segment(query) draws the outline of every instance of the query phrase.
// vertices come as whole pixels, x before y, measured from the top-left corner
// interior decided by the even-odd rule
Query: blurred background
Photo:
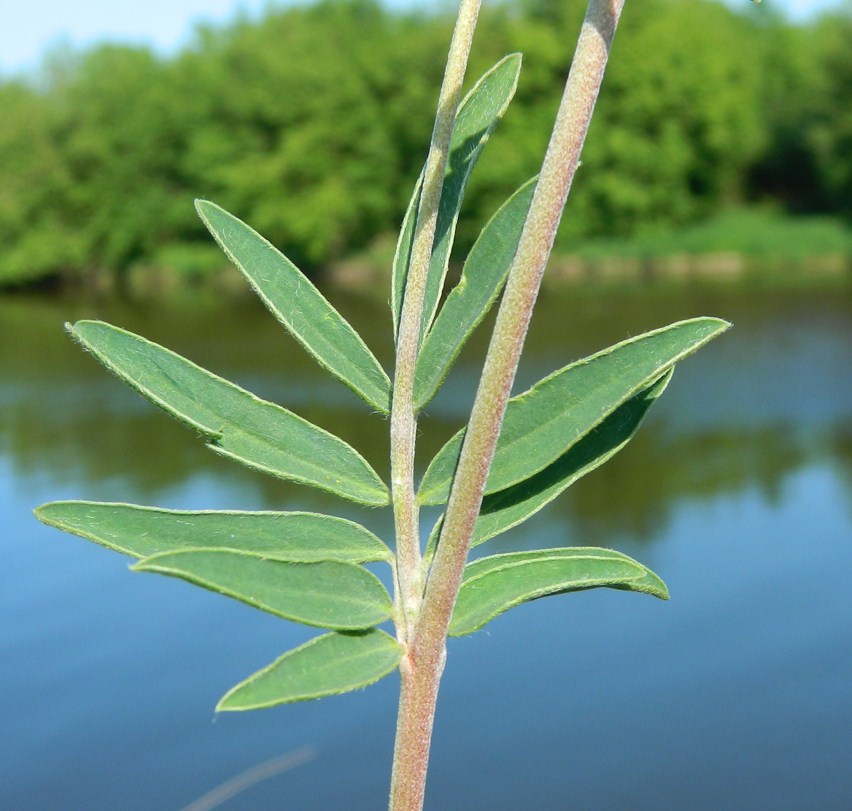
[[[213,705],[230,686],[314,634],[179,582],[127,573],[126,559],[37,524],[30,510],[43,501],[77,497],[191,509],[306,509],[356,519],[391,541],[391,518],[232,465],[109,376],[64,336],[61,323],[91,316],[134,330],[345,438],[387,477],[387,424],[320,371],[253,298],[195,218],[193,198],[213,199],[258,229],[315,279],[389,369],[392,344],[387,284],[396,231],[423,161],[454,13],[450,5],[339,0],[300,4],[190,0],[139,4],[35,0],[0,10],[0,689],[0,809],[200,810],[193,802],[231,777],[284,754],[278,773],[220,804],[223,809],[371,809],[385,806],[397,696],[395,676],[356,694],[262,712],[214,717]],[[682,365],[631,446],[534,518],[477,551],[589,544],[617,547],[654,568],[671,588],[672,602],[601,590],[536,602],[506,615],[475,636],[452,641],[439,709],[427,806],[445,811],[539,809],[849,809],[852,805],[852,171],[852,6],[849,2],[628,0],[599,105],[528,340],[516,392],[572,360],[643,331],[698,314],[728,318],[735,328]],[[472,175],[456,243],[456,266],[500,203],[539,168],[585,7],[578,0],[516,0],[484,4],[468,84],[510,50],[526,56],[518,93]],[[421,467],[466,419],[489,333],[488,322],[476,333],[422,422]]]
[[[199,3],[185,12],[201,14],[194,26],[155,7],[76,3],[62,8],[71,27],[64,36],[51,24],[52,3],[4,11],[0,52],[0,189],[0,287],[66,282],[84,286],[173,284],[210,278],[223,270],[223,261],[194,214],[191,199],[204,196],[234,210],[311,272],[355,264],[363,278],[383,271],[393,247],[394,235],[423,158],[452,19],[447,7],[336,1],[297,6],[248,4],[234,17],[223,1],[210,22]],[[852,14],[849,3],[809,14],[786,15],[784,5],[644,0],[626,14],[557,250],[560,260],[553,275],[738,274],[759,268],[777,274],[804,257],[816,258],[823,273],[841,273],[851,252],[852,160],[849,90],[852,79]],[[469,74],[474,79],[508,51],[523,51],[527,65],[515,100],[484,158],[467,199],[458,250],[464,252],[495,208],[539,167],[585,5],[574,0],[518,0],[485,6]],[[102,32],[119,35],[115,42],[89,42]]]

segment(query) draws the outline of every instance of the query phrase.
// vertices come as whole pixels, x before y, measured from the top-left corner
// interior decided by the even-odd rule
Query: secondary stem
[[[427,762],[439,682],[445,659],[445,642],[500,429],[541,280],[554,241],[561,214],[577,168],[624,0],[591,0],[531,206],[504,293],[464,441],[440,539],[414,629],[401,667],[402,687],[395,767],[391,811],[419,811],[422,807]],[[405,772],[405,780],[398,780],[397,770]]]
[[[475,520],[478,515],[487,478],[541,278],[550,253],[599,92],[611,43],[624,0],[591,0],[533,199],[504,293],[464,441],[448,505],[443,529],[429,578],[415,638],[416,650],[443,644],[463,572]]]
[[[414,375],[421,338],[424,299],[444,178],[453,128],[480,6],[480,0],[461,0],[447,60],[429,152],[425,168],[397,335],[397,351],[390,424],[392,493],[396,535],[397,634],[401,643],[407,647],[418,616],[423,592],[422,556],[420,548],[418,508],[414,486],[414,466],[417,417],[413,401]],[[420,677],[421,669],[406,650],[400,665],[401,683],[400,702],[391,787],[390,808],[394,811],[419,811],[422,807],[431,730],[431,716],[426,734],[410,721],[421,717],[415,708],[425,703],[434,705],[435,695],[424,699],[422,692],[429,689],[431,681]],[[439,669],[430,667],[425,674],[439,673]]]
[[[481,0],[462,0],[450,47],[430,148],[426,163],[397,336],[397,352],[390,422],[392,494],[396,531],[397,577],[402,613],[397,622],[402,642],[406,640],[418,613],[423,588],[417,502],[414,487],[414,467],[416,428],[416,414],[413,401],[414,374],[420,343],[424,299],[443,183],[456,113],[460,101],[463,81]]]

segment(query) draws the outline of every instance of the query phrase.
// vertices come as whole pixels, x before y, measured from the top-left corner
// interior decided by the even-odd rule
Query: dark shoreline
[[[641,288],[706,286],[756,288],[842,288],[852,284],[852,256],[840,253],[818,255],[805,259],[757,258],[731,251],[702,254],[676,254],[653,257],[623,256],[591,257],[579,255],[562,255],[552,258],[544,277],[543,288],[552,290],[585,288],[602,291]],[[33,295],[57,296],[74,295],[155,299],[186,295],[225,296],[232,299],[251,298],[252,294],[241,275],[228,265],[203,276],[189,277],[172,270],[156,268],[135,268],[122,276],[108,272],[97,272],[84,279],[54,279],[36,284],[0,288],[0,296]],[[380,263],[371,257],[344,261],[309,272],[310,277],[319,287],[373,296],[387,288],[389,261]],[[450,285],[459,277],[460,265],[450,269]]]

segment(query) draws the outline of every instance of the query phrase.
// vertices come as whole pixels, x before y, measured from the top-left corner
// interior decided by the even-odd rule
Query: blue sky
[[[84,46],[100,40],[144,43],[166,51],[176,48],[186,39],[196,21],[222,22],[229,20],[240,10],[256,16],[268,5],[268,0],[5,0],[0,11],[0,73],[7,75],[33,67],[47,48],[63,42],[76,46]],[[801,18],[822,8],[836,5],[843,0],[764,0],[766,4],[781,7],[792,17]],[[422,2],[426,0],[396,0],[396,4]]]

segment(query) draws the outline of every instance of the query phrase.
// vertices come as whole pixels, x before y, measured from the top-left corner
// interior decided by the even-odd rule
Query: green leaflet
[[[386,486],[363,458],[345,442],[285,409],[263,400],[166,349],[134,334],[101,322],[82,321],[68,328],[71,334],[113,372],[157,405],[205,435],[211,448],[217,452],[272,475],[314,486],[360,503],[379,506],[387,504],[389,498]]]
[[[245,276],[272,313],[319,363],[378,411],[388,414],[390,406],[390,381],[380,364],[351,325],[342,317],[303,273],[270,243],[247,225],[212,202],[198,199],[196,206],[199,215],[227,256]]]
[[[375,575],[360,566],[338,561],[296,563],[274,560],[254,553],[209,549],[197,549],[158,554],[142,559],[131,568],[135,571],[151,572],[177,577],[292,621],[328,628],[345,630],[364,629],[385,621],[391,616],[392,604],[385,588]]]
[[[626,402],[552,464],[528,479],[504,490],[485,496],[473,531],[472,546],[478,545],[519,524],[544,507],[578,479],[600,466],[625,446],[638,429],[647,411],[664,391],[673,373],[672,368],[655,383]],[[429,554],[433,554],[443,523],[442,517],[431,531],[428,547]]]
[[[492,572],[527,561],[533,561],[550,557],[569,559],[575,556],[583,557],[587,555],[617,561],[628,562],[637,566],[642,570],[642,575],[630,580],[630,590],[646,593],[664,600],[669,600],[669,594],[664,582],[649,569],[626,555],[613,549],[601,547],[568,547],[549,549],[524,551],[494,555],[479,559],[466,565],[463,580],[465,582]]]
[[[460,103],[452,136],[448,162],[440,202],[435,237],[425,293],[422,334],[428,330],[437,307],[446,274],[458,216],[467,182],[486,142],[502,117],[516,89],[522,61],[521,54],[512,54],[503,58],[482,77]],[[405,216],[393,263],[392,282],[392,310],[395,336],[397,334],[421,189],[422,176],[416,185]]]
[[[509,401],[486,488],[486,494],[499,491],[525,480],[550,464],[598,425],[618,407],[662,375],[677,362],[692,353],[729,327],[727,322],[712,318],[699,318],[677,323],[626,341],[557,371]],[[463,437],[463,429],[446,443],[429,465],[417,496],[423,504],[440,504],[446,502],[457,463]]]
[[[362,633],[354,634],[331,633],[316,638],[288,652],[229,691],[219,702],[216,709],[220,711],[235,711],[256,709],[343,693],[364,687],[379,680],[397,668],[403,650],[392,637],[377,628]]]
[[[359,563],[392,559],[392,553],[374,534],[358,524],[344,519],[304,512],[187,511],[169,510],[134,505],[77,501],[47,503],[36,510],[37,517],[47,524],[88,539],[108,548],[138,558],[145,558],[159,553],[192,549],[228,549],[254,553],[270,559],[295,562],[310,562],[333,560]]]
[[[647,593],[668,600],[668,592],[663,582],[652,572],[631,558],[612,550],[589,547],[576,547],[494,555],[467,565],[450,626],[450,636],[462,636],[476,631],[500,614],[515,606],[545,596],[598,587],[611,587]]]
[[[403,218],[392,264],[391,285],[391,302],[394,336],[398,334],[405,284],[407,280],[410,262],[410,258],[425,169],[420,174],[416,182],[410,201]]]
[[[487,313],[503,286],[514,258],[535,188],[537,178],[533,178],[517,190],[501,207],[484,228],[468,256],[459,282],[446,299],[424,341],[416,366],[414,399],[416,408],[421,409],[434,397],[466,340]]]

